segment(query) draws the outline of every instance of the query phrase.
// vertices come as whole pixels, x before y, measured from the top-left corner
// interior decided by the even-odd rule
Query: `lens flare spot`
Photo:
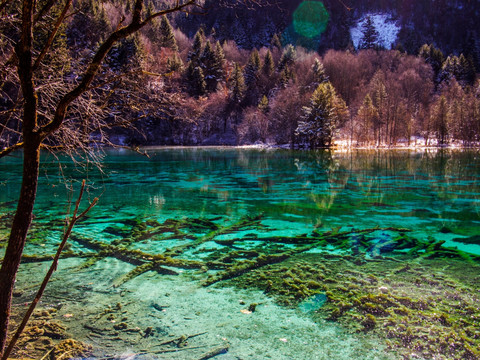
[[[298,6],[293,15],[293,23],[295,31],[300,35],[305,37],[312,38],[318,37],[320,35],[325,31],[329,20],[329,14],[322,2],[314,1],[304,1]]]

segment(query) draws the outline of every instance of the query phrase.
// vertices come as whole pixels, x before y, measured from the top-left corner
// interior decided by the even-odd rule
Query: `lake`
[[[213,357],[224,359],[397,359],[402,356],[430,359],[480,359],[480,278],[480,152],[473,150],[294,151],[275,149],[205,148],[162,148],[145,150],[148,156],[122,150],[105,150],[99,167],[44,154],[34,220],[17,283],[16,310],[32,299],[60,239],[70,198],[75,201],[81,180],[86,179],[88,187],[87,200],[99,196],[99,204],[76,225],[58,269],[44,295],[42,306],[46,310],[37,314],[18,354],[35,348],[40,357],[51,348],[57,339],[31,330],[51,322],[62,328],[57,337],[72,337],[92,346],[92,358],[169,359],[196,359]],[[0,159],[0,245],[5,242],[21,179],[21,155]]]

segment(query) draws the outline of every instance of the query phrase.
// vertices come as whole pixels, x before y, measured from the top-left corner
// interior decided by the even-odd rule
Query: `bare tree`
[[[49,0],[45,1],[25,0],[19,3],[11,0],[5,0],[0,3],[0,15],[2,22],[11,24],[12,37],[8,39],[0,58],[4,64],[0,69],[3,79],[13,66],[16,70],[16,80],[19,84],[20,90],[18,98],[22,115],[21,123],[16,130],[17,140],[0,151],[0,158],[17,149],[23,149],[23,172],[22,183],[16,211],[13,221],[4,258],[0,270],[0,354],[3,354],[6,342],[12,295],[16,276],[27,237],[27,233],[31,223],[38,182],[40,158],[40,149],[49,143],[53,136],[64,129],[79,102],[83,101],[85,94],[95,90],[94,81],[100,76],[102,64],[108,53],[116,43],[137,32],[154,19],[172,12],[193,11],[200,6],[197,0],[177,0],[168,8],[147,14],[143,0],[135,0],[130,12],[120,22],[114,31],[103,40],[91,59],[85,58],[87,64],[82,72],[78,74],[79,81],[72,84],[70,89],[51,93],[52,117],[45,117],[39,106],[39,89],[37,80],[41,71],[47,71],[42,65],[53,49],[52,45],[65,19],[72,13],[72,0]],[[36,34],[39,24],[48,32],[40,47],[36,45]],[[0,125],[4,129],[8,124],[3,121]],[[3,114],[7,118],[14,111]],[[8,55],[8,45],[12,51]],[[64,83],[58,89],[63,88]]]

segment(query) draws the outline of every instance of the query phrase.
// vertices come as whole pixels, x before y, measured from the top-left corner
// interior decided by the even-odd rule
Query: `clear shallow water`
[[[462,244],[458,239],[480,234],[480,155],[477,151],[452,152],[362,151],[350,153],[310,152],[294,152],[279,150],[215,149],[198,149],[187,148],[149,150],[150,158],[124,151],[108,151],[103,161],[103,173],[91,166],[87,170],[72,165],[68,159],[59,163],[50,156],[43,162],[35,214],[39,222],[49,222],[54,217],[62,220],[70,194],[65,187],[65,181],[73,179],[77,190],[80,179],[87,178],[90,199],[99,195],[100,203],[90,214],[90,220],[101,219],[98,224],[89,223],[82,231],[97,236],[107,236],[101,231],[119,219],[154,218],[160,221],[173,218],[213,218],[216,223],[234,220],[246,215],[263,215],[263,223],[269,226],[268,233],[289,236],[307,233],[315,228],[328,229],[339,227],[369,228],[374,226],[387,227],[407,227],[419,236],[430,236],[476,254],[480,254],[480,244]],[[0,194],[1,212],[13,210],[20,183],[19,157],[0,160]]]
[[[149,256],[161,254],[201,238],[198,245],[178,250],[178,259],[208,262],[222,258],[214,252],[253,250],[271,254],[298,248],[299,242],[276,241],[280,238],[297,239],[313,232],[351,232],[355,229],[388,228],[407,228],[411,238],[434,242],[445,241],[442,246],[455,248],[474,255],[480,255],[480,156],[477,151],[435,151],[409,152],[405,151],[311,152],[294,152],[282,150],[181,148],[148,150],[149,158],[123,151],[107,151],[103,161],[103,173],[92,166],[80,169],[66,159],[59,162],[51,156],[44,159],[35,212],[35,225],[25,253],[31,255],[52,254],[59,239],[70,194],[65,185],[65,179],[72,180],[76,190],[82,178],[87,178],[90,199],[98,195],[101,201],[75,229],[70,248],[74,255],[96,253],[100,249],[92,245],[93,241],[141,251]],[[80,263],[75,265],[85,278],[102,271],[101,289],[111,289],[104,294],[91,294],[97,304],[105,305],[124,288],[147,303],[152,304],[151,294],[162,297],[152,286],[161,274],[147,272],[129,280],[121,278],[143,263],[138,260],[120,265],[116,258],[114,269],[110,269],[112,256],[105,256],[85,271]],[[20,182],[20,158],[12,157],[0,160],[0,215],[13,211]],[[360,252],[367,259],[389,254],[389,246],[374,248],[376,243],[387,243],[397,235],[387,230],[375,231]],[[170,285],[187,292],[190,286],[193,298],[205,296],[197,287],[206,277],[184,268]],[[307,254],[328,252],[347,255],[358,252],[355,240],[351,240],[351,248],[334,244],[308,249]],[[380,341],[376,349],[363,354],[364,358],[388,358],[388,351],[379,356],[376,352],[383,347]],[[216,300],[219,304],[236,295],[218,292]],[[357,335],[345,335],[344,344],[361,342]],[[151,311],[138,309],[137,318],[148,317]],[[332,358],[347,358],[357,351],[354,347],[350,351]],[[253,218],[257,221],[236,227],[236,223]],[[198,320],[205,328],[212,317],[211,313],[206,319]],[[210,265],[207,273],[214,274],[221,270]],[[171,220],[184,222],[180,225],[164,226]],[[84,314],[88,318],[102,309],[97,308]],[[88,299],[82,297],[81,307],[89,305]],[[392,248],[399,254],[410,249]],[[299,319],[304,319],[306,311],[300,311]],[[241,254],[239,261],[250,257]],[[303,353],[297,359],[309,358]],[[229,226],[235,227],[227,231],[221,230]],[[161,280],[164,287],[168,275]],[[319,291],[323,304],[325,296]],[[4,229],[0,237],[6,237]],[[334,332],[342,328],[328,329]]]

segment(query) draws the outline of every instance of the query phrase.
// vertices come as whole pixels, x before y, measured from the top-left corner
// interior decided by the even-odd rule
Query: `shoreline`
[[[473,146],[465,146],[455,145],[439,146],[435,145],[425,146],[409,146],[397,145],[389,146],[385,145],[375,146],[354,146],[339,144],[337,144],[331,147],[310,149],[309,148],[297,147],[292,148],[287,144],[280,145],[264,144],[251,144],[247,145],[151,145],[135,147],[130,148],[122,146],[117,147],[113,146],[103,147],[103,149],[114,149],[136,151],[162,149],[242,149],[278,149],[283,150],[306,151],[331,150],[336,151],[376,150],[401,150],[420,151],[433,150],[437,151],[442,150],[480,150],[480,144]]]
[[[202,149],[225,150],[278,150],[303,151],[328,151],[344,153],[359,151],[398,151],[419,152],[458,151],[471,151],[480,150],[480,144],[476,145],[466,146],[454,144],[442,146],[434,145],[425,146],[423,145],[395,145],[389,146],[385,145],[375,146],[353,146],[346,144],[338,143],[331,147],[319,148],[312,149],[301,147],[297,147],[291,148],[289,144],[278,145],[266,144],[229,145],[157,145],[135,146],[130,147],[121,145],[107,146],[97,147],[98,150],[110,151],[111,150],[136,152],[141,155],[148,155],[142,151],[163,150],[188,149]],[[9,159],[16,153],[23,150],[19,149],[4,157]]]

